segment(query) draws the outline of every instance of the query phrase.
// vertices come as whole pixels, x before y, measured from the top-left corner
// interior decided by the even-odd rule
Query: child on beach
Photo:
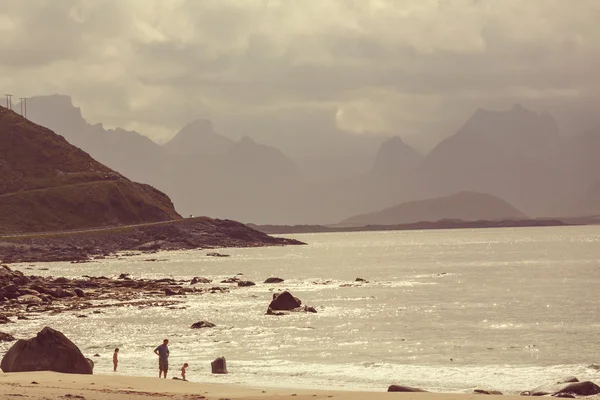
[[[189,363],[184,363],[181,369],[181,374],[183,381],[187,381],[186,376],[186,371],[189,365],[187,364]]]
[[[118,371],[117,370],[118,362],[118,358],[119,348],[115,348],[113,356],[113,360],[114,372]]]

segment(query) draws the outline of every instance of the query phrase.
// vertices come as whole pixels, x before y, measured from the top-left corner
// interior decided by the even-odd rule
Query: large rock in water
[[[226,361],[224,357],[220,357],[211,362],[211,369],[213,374],[227,374],[228,372],[226,366]]]
[[[562,394],[571,394],[579,396],[588,396],[600,394],[600,387],[591,381],[586,381],[582,382],[569,382],[557,384],[541,386],[530,391],[530,396],[541,396],[552,395],[554,396]]]
[[[275,310],[293,310],[299,308],[302,304],[300,300],[292,295],[289,291],[285,291],[279,294],[275,293],[273,295],[273,299],[268,308]]]
[[[0,366],[4,372],[52,371],[64,373],[85,374],[92,374],[92,368],[77,346],[60,332],[46,326],[36,337],[28,340],[19,340],[10,348],[1,361]]]
[[[407,386],[397,385],[392,385],[390,386],[389,386],[387,391],[390,392],[426,392],[425,390],[411,387]]]

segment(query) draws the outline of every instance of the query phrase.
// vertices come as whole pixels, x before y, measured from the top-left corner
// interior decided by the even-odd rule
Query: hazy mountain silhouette
[[[481,192],[500,196],[516,206],[533,215],[537,214],[559,200],[556,191],[556,176],[561,175],[557,152],[561,143],[556,125],[552,117],[547,114],[538,114],[517,105],[506,111],[495,111],[479,110],[460,128],[456,134],[444,140],[427,155],[423,167],[415,177],[415,184],[417,191],[426,196],[446,195],[461,190]]]
[[[265,136],[253,129],[252,138],[247,136],[235,141],[222,134],[207,119],[198,119],[185,126],[165,145],[159,145],[139,133],[89,124],[66,95],[31,97],[28,112],[32,120],[53,129],[100,161],[135,180],[148,183],[169,194],[182,214],[208,215],[264,224],[334,223],[348,216],[367,213],[409,201],[447,196],[463,191],[486,193],[503,199],[531,216],[556,216],[583,212],[582,200],[594,183],[600,181],[600,129],[564,138],[560,136],[554,119],[547,113],[536,113],[518,105],[504,111],[477,110],[456,133],[443,140],[425,157],[397,137],[367,137],[334,130],[311,151],[299,149],[295,153],[304,155],[300,165],[277,148],[257,142],[253,137],[275,137],[274,131]],[[310,133],[309,137],[318,137],[321,131]]]
[[[50,130],[25,119],[14,112],[0,107],[0,232],[31,232],[83,228],[162,221],[182,218],[176,212],[168,196],[150,186],[133,182],[97,161]]]
[[[375,225],[391,225],[413,223],[425,221],[435,222],[445,219],[457,219],[466,221],[487,220],[518,219],[524,219],[528,217],[505,201],[492,195],[470,192],[461,192],[451,196],[407,202],[387,209],[372,213],[355,216],[342,221],[339,225],[352,225],[356,226]]]
[[[373,170],[377,174],[389,175],[404,174],[408,172],[413,172],[423,161],[425,157],[403,141],[400,137],[396,136],[389,139],[382,144],[377,154]]]
[[[214,131],[211,121],[204,119],[198,119],[185,126],[168,142],[163,147],[170,152],[176,154],[183,154],[188,155],[192,154],[199,155],[208,155],[223,154],[231,148],[234,144],[233,140],[219,134]]]
[[[157,177],[161,176],[161,166],[163,162],[163,151],[160,146],[147,137],[134,131],[127,131],[119,128],[115,129],[106,129],[100,124],[91,125],[83,118],[80,108],[74,107],[72,100],[69,96],[61,95],[34,96],[27,101],[28,109],[27,117],[32,121],[46,127],[63,136],[72,144],[83,149],[97,160],[135,180],[152,184],[160,188],[160,181],[157,182]]]

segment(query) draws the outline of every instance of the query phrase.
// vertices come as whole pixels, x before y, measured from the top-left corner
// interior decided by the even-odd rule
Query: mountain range
[[[332,170],[340,154],[331,154],[331,160],[311,163],[305,159],[292,159],[274,146],[258,142],[249,136],[235,140],[219,133],[209,120],[199,119],[185,126],[167,143],[159,145],[140,133],[118,129],[106,129],[100,124],[89,124],[67,95],[36,96],[28,99],[28,117],[33,121],[54,130],[98,160],[134,180],[150,184],[169,195],[182,215],[207,215],[263,224],[319,224],[336,223],[356,215],[370,213],[415,200],[443,197],[466,191],[497,196],[531,217],[571,216],[600,213],[599,193],[600,173],[600,130],[593,130],[576,135],[561,135],[552,116],[546,113],[536,113],[518,104],[505,111],[478,110],[453,134],[444,139],[427,154],[421,154],[397,136],[381,136],[369,139],[369,143],[379,143],[379,150],[371,154],[371,145],[365,146],[365,154],[356,164],[369,160],[370,167],[349,168],[343,173]],[[337,135],[340,149],[347,148],[342,135]]]

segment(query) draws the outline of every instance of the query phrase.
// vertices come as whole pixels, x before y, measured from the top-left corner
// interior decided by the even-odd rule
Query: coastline
[[[279,388],[262,388],[210,383],[192,382],[185,382],[169,379],[112,375],[75,375],[43,371],[41,372],[6,373],[0,374],[0,398],[26,398],[36,400],[59,399],[114,400],[133,400],[146,399],[150,397],[165,398],[176,400],[195,400],[206,399],[210,400],[229,399],[247,400],[254,399],[271,399],[276,400],[293,398],[298,400],[311,399],[347,399],[351,400],[384,399],[394,398],[408,400],[416,399],[425,400],[446,400],[455,399],[470,400],[482,396],[475,394],[454,394],[425,392],[421,393],[388,393],[384,387],[380,392],[299,389]],[[501,396],[507,400],[516,400],[520,396]]]
[[[585,225],[589,225],[599,223],[594,219],[528,219],[524,220],[509,220],[491,221],[487,220],[475,221],[449,220],[444,220],[432,222],[426,221],[414,223],[390,225],[375,225],[355,226],[333,225],[262,225],[248,224],[249,227],[270,235],[277,234],[327,233],[342,232],[366,232],[389,231],[435,230],[474,229],[499,228],[538,227],[572,226]]]
[[[102,259],[121,252],[135,252],[149,254],[155,253],[160,250],[176,250],[254,247],[294,245],[304,245],[296,240],[270,236],[237,221],[198,217],[172,221],[147,224],[70,231],[33,233],[16,233],[8,235],[0,235],[0,262],[6,264],[12,263],[64,261],[69,262],[86,262],[92,259]]]

